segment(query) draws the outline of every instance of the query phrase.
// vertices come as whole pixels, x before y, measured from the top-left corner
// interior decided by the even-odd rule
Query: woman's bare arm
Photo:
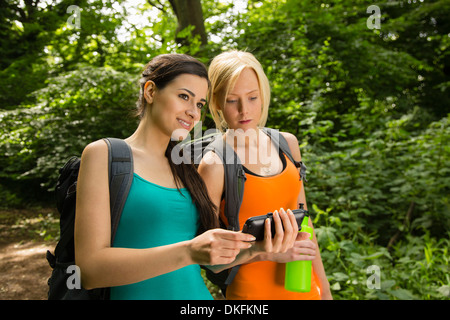
[[[100,140],[87,146],[82,155],[80,170],[77,187],[77,199],[75,231],[76,264],[80,267],[82,283],[85,289],[115,286],[133,283],[173,271],[191,264],[218,264],[229,263],[234,260],[241,247],[248,247],[248,237],[239,233],[218,229],[213,229],[191,240],[153,248],[143,249],[113,248],[110,244],[111,231],[109,200],[108,171],[108,152],[106,144]]]

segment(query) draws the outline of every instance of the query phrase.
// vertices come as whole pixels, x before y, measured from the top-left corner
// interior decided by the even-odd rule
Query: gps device
[[[256,239],[256,241],[260,241],[264,239],[264,223],[265,219],[270,218],[271,229],[272,239],[275,234],[275,225],[273,221],[273,213],[266,213],[268,214],[258,216],[250,217],[245,223],[242,230],[243,233],[247,233],[253,235]],[[305,216],[309,216],[308,211],[303,209],[303,204],[300,204],[300,209],[292,210],[296,219],[299,229],[300,232],[302,222]]]

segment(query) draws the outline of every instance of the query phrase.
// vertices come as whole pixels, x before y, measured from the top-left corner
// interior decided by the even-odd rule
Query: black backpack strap
[[[218,136],[205,150],[212,150],[219,156],[223,163],[224,169],[224,182],[225,204],[224,213],[228,222],[228,230],[240,231],[239,212],[243,197],[244,190],[244,186],[246,179],[245,171],[239,158],[232,147],[224,140],[222,136]],[[240,266],[239,265],[231,268],[225,280],[225,285],[231,284],[238,271]]]
[[[222,161],[224,169],[224,187],[225,205],[224,212],[228,222],[228,230],[240,231],[239,216],[239,212],[243,197],[244,189],[246,178],[245,172],[239,158],[230,145],[220,136],[219,136],[205,148],[205,153],[208,151],[213,151],[219,156]]]
[[[293,158],[292,153],[289,147],[288,143],[282,134],[277,130],[266,127],[262,129],[271,139],[275,146],[275,147],[279,147],[280,149],[297,168],[300,169],[300,180],[307,182],[306,176],[306,172],[307,168],[306,167],[302,161],[297,161]]]
[[[61,257],[62,253],[69,244],[74,238],[75,211],[77,180],[75,179],[67,189],[67,193],[63,195],[64,199],[57,200],[57,205],[59,213],[62,214],[63,210],[67,212],[67,216],[66,220],[69,221],[64,227],[60,226],[60,239],[57,244],[55,250],[55,254],[52,261],[49,261],[51,265],[55,265],[56,261],[56,257]],[[77,177],[80,165],[80,158],[76,157],[72,157],[65,165],[64,168],[60,168],[60,173],[64,172],[68,173],[73,177]],[[50,257],[47,255],[48,259]],[[60,177],[60,179],[64,179]]]
[[[115,138],[106,138],[103,140],[107,143],[109,151],[109,176],[110,198],[111,222],[111,245],[112,245],[124,205],[126,201],[133,179],[133,171],[134,173],[132,152],[130,147],[124,140]]]

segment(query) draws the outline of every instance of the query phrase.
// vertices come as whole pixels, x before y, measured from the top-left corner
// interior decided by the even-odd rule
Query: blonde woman
[[[241,228],[248,218],[274,211],[275,225],[280,219],[284,222],[286,217],[292,217],[292,210],[297,209],[300,202],[306,205],[305,191],[296,166],[277,150],[269,137],[260,130],[266,124],[270,99],[270,89],[268,80],[259,62],[251,53],[239,51],[231,51],[220,54],[212,60],[209,69],[209,75],[211,83],[209,107],[217,128],[223,133],[223,139],[233,147],[244,167],[246,178],[243,201],[239,213],[239,220]],[[233,281],[226,289],[226,299],[332,299],[331,294],[321,259],[315,234],[312,241],[300,233],[295,232],[293,238],[280,240],[275,237],[272,243],[266,238],[262,244],[256,244],[248,250],[243,250],[232,264],[225,266],[216,266],[211,268],[215,273],[235,265],[241,265]],[[208,152],[200,163],[199,172],[204,180],[213,203],[217,206],[216,216],[227,224],[223,211],[224,171],[221,159],[213,152]],[[313,269],[311,291],[307,293],[290,292],[284,289],[284,277],[285,263],[293,260],[312,260]],[[296,161],[302,161],[297,139],[294,135],[282,132],[289,145],[292,155]],[[297,224],[293,222],[290,227],[297,228]],[[270,229],[266,224],[266,236]],[[278,245],[280,241],[284,242],[284,246]],[[285,232],[285,236],[293,236]]]

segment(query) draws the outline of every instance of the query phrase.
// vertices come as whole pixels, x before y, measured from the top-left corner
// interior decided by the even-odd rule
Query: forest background
[[[357,0],[271,0],[267,1],[163,0],[120,1],[100,0],[59,1],[31,0],[0,0],[0,205],[2,209],[54,207],[53,192],[59,169],[71,155],[79,155],[89,142],[107,136],[126,137],[134,131],[137,121],[130,114],[134,109],[138,91],[137,78],[146,63],[156,55],[170,52],[189,53],[207,64],[216,54],[229,49],[249,50],[260,60],[270,80],[272,95],[268,126],[295,134],[299,140],[303,159],[308,168],[307,201],[316,230],[325,268],[335,299],[450,299],[449,253],[450,241],[449,179],[450,33],[450,1],[409,0],[380,2]],[[57,239],[57,214],[40,215],[39,234],[48,241]],[[204,130],[215,127],[210,115],[206,113],[202,116]]]

